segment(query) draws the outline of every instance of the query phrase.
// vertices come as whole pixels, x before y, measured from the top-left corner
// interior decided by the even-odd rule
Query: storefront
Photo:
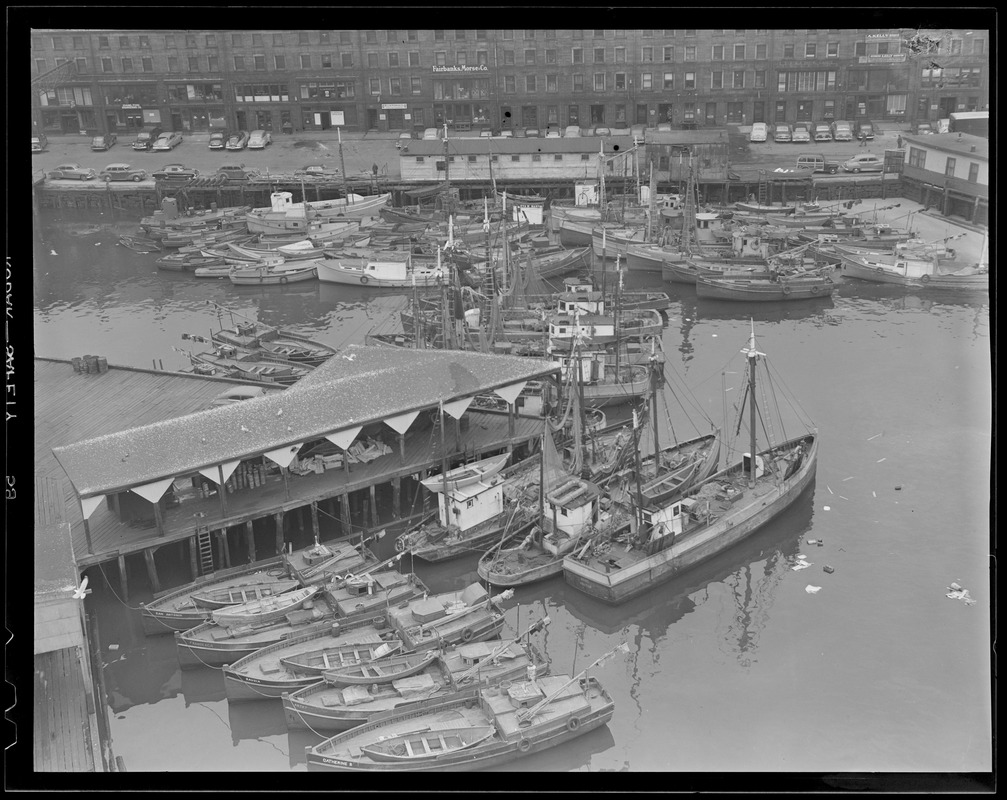
[[[39,94],[41,125],[44,132],[51,133],[66,133],[96,132],[98,128],[96,111],[93,106],[91,87],[74,87],[62,86]]]
[[[411,122],[412,116],[408,110],[408,105],[405,103],[382,103],[380,107],[384,123],[383,128],[389,130],[404,130],[411,127]]]
[[[309,131],[314,130],[328,130],[332,128],[345,126],[354,127],[356,123],[356,109],[352,106],[341,108],[334,108],[302,107],[302,118],[303,130]]]
[[[186,133],[197,132],[206,132],[213,128],[224,127],[224,97],[221,83],[186,83],[184,84],[166,84],[172,129]]]
[[[489,107],[490,89],[490,79],[487,66],[483,64],[478,66],[456,65],[436,65],[432,68],[435,75],[433,83],[434,115],[434,124],[439,125],[444,124],[453,125],[491,124],[491,115]]]

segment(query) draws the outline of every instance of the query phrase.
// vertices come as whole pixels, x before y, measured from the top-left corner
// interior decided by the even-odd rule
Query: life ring
[[[280,284],[287,284],[288,280],[286,276],[281,276],[280,279]]]
[[[876,271],[878,274],[882,274],[884,273],[884,269],[882,267],[878,267],[877,266]]]
[[[581,723],[579,717],[573,716],[568,719],[566,725],[567,729],[572,732],[578,730]]]
[[[362,275],[360,278],[360,283],[362,284],[366,284],[370,281],[366,275]]]
[[[811,288],[811,293],[816,295],[820,293],[820,289],[817,285],[813,285]]]
[[[475,635],[475,631],[470,627],[468,627],[463,630],[461,634],[461,638],[463,642],[468,642],[472,640]]]
[[[782,288],[782,293],[785,295],[789,295],[791,292],[790,286],[784,285]]]
[[[395,547],[396,551],[400,552],[404,552],[406,549],[406,543],[404,538],[401,537],[395,540]]]
[[[512,685],[511,680],[505,679],[500,682],[499,687],[502,691],[507,691]]]
[[[517,748],[520,753],[525,753],[529,752],[532,746],[531,741],[523,737],[517,744]]]
[[[355,610],[358,611],[362,610],[366,607],[363,603],[359,603],[355,605]]]
[[[377,616],[372,619],[371,624],[375,627],[379,628],[384,626],[386,621],[383,616]]]

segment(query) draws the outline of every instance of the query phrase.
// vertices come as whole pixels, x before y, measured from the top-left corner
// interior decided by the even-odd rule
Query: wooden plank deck
[[[88,552],[82,523],[74,527],[74,548],[78,565],[82,568],[154,546],[182,540],[194,535],[197,526],[216,530],[305,506],[311,503],[367,488],[428,469],[439,471],[441,463],[440,440],[432,442],[430,431],[422,431],[414,436],[406,436],[404,460],[396,447],[393,452],[366,463],[352,464],[348,475],[343,468],[328,470],[321,474],[289,475],[289,498],[282,480],[275,478],[256,488],[240,489],[227,495],[228,516],[223,517],[218,496],[190,500],[163,512],[164,536],[159,536],[156,528],[137,528],[124,523],[103,503],[88,520],[94,553]],[[541,435],[542,421],[518,416],[515,420],[514,439],[508,439],[507,417],[503,416],[469,411],[469,429],[460,435],[465,454],[473,458],[490,450],[535,440]],[[452,422],[448,422],[445,443],[449,454],[454,453],[455,439]]]
[[[96,772],[94,734],[87,706],[86,693],[89,688],[85,686],[80,660],[83,656],[77,648],[67,648],[34,656],[34,714],[33,737],[34,770],[38,772]]]

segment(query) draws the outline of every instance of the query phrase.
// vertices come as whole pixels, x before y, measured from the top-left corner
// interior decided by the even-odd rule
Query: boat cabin
[[[605,359],[605,353],[587,352],[580,352],[576,359],[579,363],[579,379],[581,383],[587,384],[595,382],[604,377]],[[568,380],[571,369],[578,370],[573,356],[558,356],[554,358],[561,365],[563,380]]]
[[[602,492],[596,485],[576,477],[571,478],[547,494],[545,498],[547,509],[542,522],[546,535],[543,539],[545,549],[557,555],[562,551],[564,544],[581,535],[586,528],[597,523],[599,519],[599,502]]]
[[[722,224],[718,214],[712,213],[696,213],[696,239],[701,243],[712,243],[716,241],[715,231],[722,229]]]
[[[650,545],[659,543],[665,547],[671,544],[674,536],[683,532],[690,517],[694,515],[699,507],[699,502],[693,498],[685,498],[668,506],[661,508],[642,510],[642,520],[645,531],[649,531],[648,538],[645,544]]]
[[[769,243],[763,241],[760,236],[746,230],[737,230],[732,233],[732,252],[737,257],[759,257],[765,259],[769,257]]]
[[[603,315],[605,310],[604,296],[602,292],[593,289],[589,291],[570,291],[562,293],[558,297],[557,309],[560,314],[574,315],[577,311],[582,314]]]
[[[503,480],[498,474],[489,479],[438,493],[440,520],[443,527],[457,526],[462,532],[503,513]]]
[[[549,323],[549,338],[566,339],[572,339],[576,336],[589,337],[615,337],[615,322],[613,317],[594,314],[577,314],[573,315],[560,313],[554,316]]]

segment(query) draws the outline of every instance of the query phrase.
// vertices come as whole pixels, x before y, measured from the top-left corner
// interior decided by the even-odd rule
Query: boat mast
[[[655,460],[655,467],[659,473],[661,465],[657,409],[657,397],[659,384],[657,371],[656,340],[652,340],[652,353],[650,359],[650,367],[651,389],[652,394],[651,401],[652,410],[651,412],[654,442]]]
[[[655,217],[657,213],[656,190],[656,182],[654,170],[654,164],[651,160],[650,165],[649,192],[649,209],[647,225],[647,240],[651,242],[654,240],[654,235],[656,232]]]
[[[619,320],[620,304],[622,284],[622,272],[620,260],[620,254],[616,254],[616,268],[617,278],[615,298],[615,303],[613,313],[613,329],[615,341],[615,375],[616,383],[620,383],[621,378],[620,364],[621,338],[619,327]]]
[[[440,443],[442,458],[442,493],[444,500],[444,517],[442,521],[446,527],[450,522],[449,516],[447,476],[448,468],[448,461],[445,443],[444,422],[444,415],[443,400],[439,401],[439,415]]]
[[[627,643],[623,643],[606,653],[560,687],[547,697],[531,708],[518,711],[517,716],[519,722],[531,719],[545,707],[558,697],[570,686],[584,677],[589,670],[599,665],[618,652],[629,653],[629,647]]]
[[[350,202],[345,165],[341,135],[341,126],[337,126],[338,147],[343,181],[344,196],[347,207]]]
[[[749,363],[749,386],[750,432],[750,453],[749,488],[754,488],[756,477],[756,402],[755,398],[756,380],[756,366],[758,357],[763,354],[756,350],[753,318],[751,325],[751,331],[749,347],[741,352],[746,353]]]

